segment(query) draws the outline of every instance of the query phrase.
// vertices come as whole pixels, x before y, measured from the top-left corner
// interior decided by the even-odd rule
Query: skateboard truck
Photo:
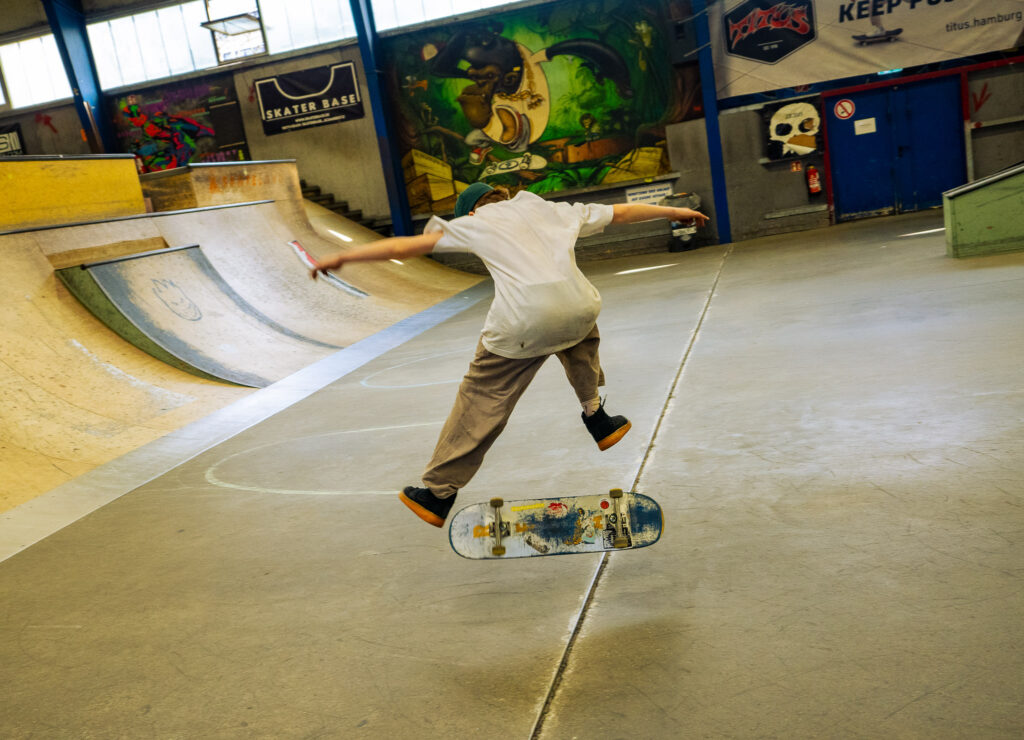
[[[502,556],[506,554],[506,549],[502,543],[502,537],[510,534],[510,525],[502,520],[501,511],[504,502],[502,498],[497,497],[490,499],[490,505],[494,510],[494,521],[489,527],[489,535],[494,538],[495,543],[491,550],[492,554],[496,556]]]
[[[624,531],[623,518],[620,503],[624,492],[620,489],[611,489],[609,494],[613,502],[615,511],[615,520],[614,524],[615,530],[615,536],[612,543],[615,548],[624,548],[629,547],[629,540]]]

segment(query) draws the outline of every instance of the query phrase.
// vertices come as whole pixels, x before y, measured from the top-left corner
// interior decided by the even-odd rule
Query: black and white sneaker
[[[601,451],[606,450],[620,441],[631,428],[631,424],[627,418],[621,415],[609,416],[604,410],[603,402],[597,411],[588,417],[583,413],[581,418]]]
[[[455,500],[455,495],[445,498],[438,498],[429,489],[410,486],[404,489],[399,495],[401,501],[420,518],[430,524],[439,528],[444,526],[447,516],[451,509]]]

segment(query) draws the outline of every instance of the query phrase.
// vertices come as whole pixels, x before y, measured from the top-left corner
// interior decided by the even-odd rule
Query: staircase
[[[348,203],[344,201],[336,201],[332,193],[324,194],[319,186],[309,184],[304,180],[300,181],[302,195],[305,199],[309,200],[367,228],[374,230],[386,236],[388,233],[380,228],[379,222],[364,218],[362,210],[350,210]],[[390,227],[390,221],[386,226]]]

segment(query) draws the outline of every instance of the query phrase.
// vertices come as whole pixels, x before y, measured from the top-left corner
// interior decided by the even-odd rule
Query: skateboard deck
[[[874,43],[885,42],[890,42],[894,40],[901,34],[903,29],[900,28],[887,31],[879,35],[853,35],[852,38],[861,46]]]
[[[499,559],[601,552],[646,547],[658,541],[663,530],[663,513],[658,503],[646,495],[614,489],[607,494],[509,501],[494,497],[490,502],[471,505],[458,511],[451,520],[449,535],[451,546],[456,553],[468,559]]]

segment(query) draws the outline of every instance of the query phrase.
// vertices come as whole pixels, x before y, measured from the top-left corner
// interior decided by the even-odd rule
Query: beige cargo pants
[[[505,427],[517,402],[549,355],[514,360],[493,354],[480,343],[469,369],[460,386],[455,403],[442,430],[432,459],[422,477],[423,484],[439,498],[450,497],[467,484],[482,464],[483,458]],[[606,382],[598,359],[599,334],[596,324],[589,334],[576,345],[556,353],[581,404],[598,398],[598,388]]]

